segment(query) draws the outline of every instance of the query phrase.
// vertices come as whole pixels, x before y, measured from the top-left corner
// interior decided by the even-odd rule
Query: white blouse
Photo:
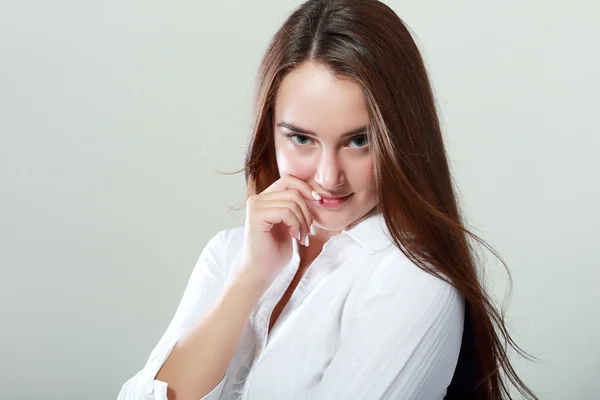
[[[328,240],[319,255],[305,273],[269,334],[267,334],[271,314],[292,280],[299,265],[298,245],[295,240],[292,260],[276,278],[256,305],[247,323],[234,356],[222,381],[201,400],[390,399],[443,399],[454,372],[461,344],[464,318],[464,297],[448,283],[425,272],[413,263],[392,243],[381,214],[372,214],[360,222]],[[218,298],[228,278],[239,263],[244,236],[244,227],[222,230],[212,238],[201,252],[174,317],[163,336],[151,353],[143,369],[124,383],[117,400],[167,400],[167,383],[154,379],[182,332]]]

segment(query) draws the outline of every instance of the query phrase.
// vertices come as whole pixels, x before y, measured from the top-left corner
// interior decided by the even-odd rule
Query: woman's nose
[[[330,191],[334,191],[345,184],[345,178],[342,167],[340,164],[336,154],[323,153],[319,161],[314,179],[324,190]]]

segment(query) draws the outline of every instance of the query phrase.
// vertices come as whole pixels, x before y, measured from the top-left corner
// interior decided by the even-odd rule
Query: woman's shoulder
[[[369,256],[369,266],[366,279],[369,281],[380,281],[384,278],[394,284],[400,281],[418,281],[437,282],[438,279],[424,269],[423,267],[435,270],[430,264],[424,263],[420,266],[415,259],[413,260],[394,244],[392,244],[383,250]]]
[[[201,253],[208,253],[212,254],[224,264],[224,267],[229,264],[232,258],[236,257],[237,253],[241,250],[243,244],[244,227],[236,227],[224,228],[214,233],[206,243]]]
[[[223,228],[213,233],[209,238],[204,247],[204,251],[209,250],[213,251],[226,252],[233,248],[237,248],[243,241],[244,227],[242,226],[237,227]]]
[[[354,291],[362,301],[368,298],[384,300],[390,302],[399,302],[412,301],[417,297],[421,302],[430,303],[434,308],[436,304],[440,306],[448,302],[455,302],[458,306],[462,301],[462,296],[446,276],[429,264],[425,263],[421,265],[407,256],[397,246],[390,246],[378,257],[376,262],[370,263],[359,280]],[[429,271],[439,272],[440,277],[436,276]]]
[[[217,231],[211,236],[202,249],[200,256],[200,265],[211,259],[211,263],[218,267],[226,277],[230,275],[232,270],[236,264],[236,260],[243,247],[244,231],[244,226],[239,226],[235,227],[225,228]]]
[[[240,247],[243,242],[244,232],[244,226],[235,226],[237,227],[224,228],[216,232],[210,240],[216,242],[215,244],[217,244],[222,247],[223,250],[236,249]]]

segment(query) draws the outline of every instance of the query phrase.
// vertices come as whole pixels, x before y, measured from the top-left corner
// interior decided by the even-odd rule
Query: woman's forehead
[[[275,104],[275,124],[285,123],[311,131],[320,136],[330,134],[341,135],[366,125],[369,121],[369,117],[361,87],[354,81],[337,77],[328,70],[317,65],[305,64],[290,72],[283,80],[277,92]]]

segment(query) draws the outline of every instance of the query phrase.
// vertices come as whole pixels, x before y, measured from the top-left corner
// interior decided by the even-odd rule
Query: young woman
[[[118,399],[235,399],[258,400],[281,399],[509,399],[509,381],[527,398],[536,398],[517,376],[508,359],[505,341],[524,354],[512,341],[500,313],[494,309],[477,276],[474,258],[467,236],[485,243],[465,228],[456,200],[431,88],[421,55],[403,22],[390,8],[376,0],[309,0],[293,12],[274,37],[262,61],[257,88],[254,128],[244,168],[248,187],[245,226],[218,232],[203,249],[173,320],[151,354],[144,368],[124,384]]]

